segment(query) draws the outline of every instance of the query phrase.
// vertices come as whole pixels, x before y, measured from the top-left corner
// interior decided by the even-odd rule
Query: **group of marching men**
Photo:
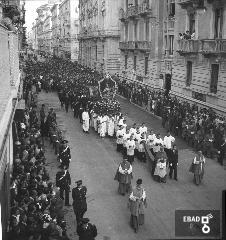
[[[132,165],[136,156],[141,162],[146,162],[146,150],[150,151],[153,156],[152,161],[152,174],[155,180],[161,182],[165,183],[167,174],[167,165],[170,169],[169,176],[171,179],[173,174],[176,181],[177,179],[178,151],[175,144],[175,138],[168,132],[166,136],[162,139],[159,134],[155,134],[152,129],[148,134],[148,130],[144,122],[140,125],[134,123],[132,127],[128,127],[125,119],[121,113],[116,115],[106,114],[97,114],[92,109],[89,113],[88,107],[82,114],[83,125],[82,126],[85,133],[89,133],[89,126],[93,127],[96,132],[103,138],[107,136],[111,138],[116,137],[117,151],[123,153],[123,160],[119,165],[114,180],[119,181],[118,193],[124,196],[128,193],[129,195],[129,207],[131,215],[130,223],[135,232],[137,232],[140,225],[144,225],[144,209],[147,205],[146,200],[146,192],[142,186],[142,179],[137,179],[135,187],[131,187],[131,181],[133,177],[132,172]]]

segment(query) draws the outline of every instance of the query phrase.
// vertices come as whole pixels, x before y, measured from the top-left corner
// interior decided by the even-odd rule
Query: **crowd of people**
[[[14,156],[14,165],[11,180],[10,196],[11,198],[11,214],[9,228],[9,239],[28,240],[53,240],[57,239],[68,240],[66,225],[64,218],[63,201],[60,196],[60,191],[56,188],[54,183],[52,180],[46,166],[47,163],[45,154],[44,137],[49,136],[49,133],[52,126],[57,124],[55,115],[51,109],[47,117],[43,116],[42,109],[39,117],[37,103],[34,98],[29,98],[29,106],[24,113],[24,117],[19,121],[15,121],[16,137]],[[26,86],[25,89],[33,93],[29,96],[38,94]],[[42,124],[45,124],[45,130],[43,133]]]
[[[218,115],[210,108],[200,108],[195,104],[190,104],[189,102],[181,100],[174,96],[164,94],[164,91],[152,90],[141,84],[133,83],[124,80],[118,82],[118,93],[132,102],[143,107],[157,116],[161,117],[162,121],[162,126],[171,132],[174,136],[178,136],[182,138],[192,147],[203,152],[206,157],[217,158],[219,163],[222,165],[225,158],[226,150],[226,143],[225,130],[226,124],[225,117]]]
[[[73,109],[74,117],[79,119],[85,134],[89,133],[91,127],[102,138],[116,138],[117,151],[122,153],[123,160],[118,167],[115,178],[119,183],[118,192],[122,195],[129,194],[129,206],[131,214],[131,225],[136,233],[139,227],[144,221],[144,208],[146,205],[146,193],[142,185],[142,179],[138,179],[135,187],[131,187],[131,182],[133,169],[132,166],[135,159],[141,162],[151,162],[151,174],[155,180],[162,183],[166,183],[168,174],[170,179],[173,178],[177,181],[178,152],[175,139],[172,135],[182,137],[192,146],[199,150],[192,163],[190,170],[194,175],[194,181],[198,186],[203,178],[205,159],[204,155],[211,158],[215,154],[218,158],[219,162],[222,163],[224,158],[226,141],[224,137],[225,125],[224,119],[218,116],[210,109],[199,109],[196,105],[192,105],[162,92],[163,91],[154,91],[145,86],[116,79],[119,94],[125,97],[130,101],[143,107],[162,118],[162,126],[167,129],[167,136],[161,137],[159,133],[147,128],[145,123],[135,123],[128,127],[126,119],[120,111],[120,105],[115,98],[102,98],[98,92],[98,82],[105,77],[92,69],[86,68],[76,63],[55,58],[42,63],[33,63],[28,67],[30,76],[33,80],[32,85],[37,87],[38,91],[42,88],[47,92],[52,91],[57,91],[61,106],[68,114],[69,106]],[[60,138],[61,134],[60,130],[55,126],[49,127],[49,135],[54,148],[60,162],[61,171],[59,171],[56,177],[56,182],[60,189],[60,195],[61,199],[65,197],[65,205],[69,205],[69,195],[71,182],[69,173],[70,151],[67,142]],[[77,221],[83,224],[88,223],[87,219],[83,220],[83,216],[88,208],[85,202],[87,189],[83,185],[80,179],[77,183],[77,190],[72,190],[73,206]],[[27,104],[36,99],[28,90],[25,95]],[[46,124],[44,123],[41,128],[44,133],[46,132]],[[84,201],[77,205],[76,200],[80,198]],[[65,179],[62,184],[58,181],[62,178]],[[60,150],[60,143],[64,144]],[[94,227],[94,235],[97,234]],[[77,198],[75,193],[77,191]]]

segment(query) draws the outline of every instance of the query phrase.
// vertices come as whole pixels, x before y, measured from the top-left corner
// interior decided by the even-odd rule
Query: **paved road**
[[[174,219],[175,209],[221,209],[221,191],[225,188],[226,176],[225,170],[213,160],[207,158],[206,170],[203,183],[198,187],[194,185],[192,181],[193,177],[188,171],[194,152],[181,140],[177,138],[177,144],[180,150],[179,153],[178,182],[167,179],[167,184],[161,184],[152,180],[151,176],[146,164],[135,161],[133,168],[134,177],[133,184],[138,177],[142,177],[147,196],[148,206],[145,213],[145,225],[141,227],[139,232],[135,234],[129,225],[130,214],[127,208],[127,197],[119,196],[117,192],[118,183],[113,180],[118,165],[122,158],[120,154],[116,152],[116,147],[115,140],[107,139],[100,139],[94,131],[91,131],[89,135],[85,135],[78,120],[73,118],[72,112],[66,113],[60,106],[56,93],[42,93],[39,95],[40,103],[45,103],[47,106],[55,108],[57,115],[57,120],[67,139],[71,148],[72,160],[70,167],[70,171],[73,183],[81,178],[88,189],[88,210],[86,214],[98,228],[98,235],[97,240],[109,239],[114,240],[133,240],[164,239],[175,238],[174,230],[175,228]],[[159,120],[135,106],[128,103],[128,101],[120,98],[122,111],[126,116],[128,124],[146,122],[148,126],[159,132],[164,136],[165,132],[162,128]],[[72,209],[66,209],[66,217],[69,224],[69,234],[73,240],[77,239],[76,232],[76,224]]]

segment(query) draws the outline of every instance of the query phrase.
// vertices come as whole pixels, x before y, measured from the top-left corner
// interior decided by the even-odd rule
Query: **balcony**
[[[183,40],[178,40],[178,48],[177,52],[181,55],[188,54],[197,54],[200,50],[200,41],[198,40],[187,40],[181,39]]]
[[[151,8],[150,8],[148,3],[143,3],[139,5],[138,10],[138,14],[144,17],[149,15],[153,13],[152,12]]]
[[[138,7],[136,6],[132,6],[128,7],[128,9],[126,13],[127,17],[130,18],[136,18],[138,15]]]
[[[181,7],[185,9],[189,7],[191,7],[195,9],[203,8],[204,6],[204,0],[178,0],[178,2],[177,2]]]
[[[201,40],[202,47],[201,49],[201,53],[205,56],[207,57],[213,55],[225,55],[226,53],[226,39],[203,39],[205,40]]]
[[[135,51],[133,50],[138,50],[146,52],[150,52],[152,44],[150,43],[152,42],[146,41],[129,41],[125,42],[121,42],[119,43],[119,47],[122,51],[126,50],[130,50]]]

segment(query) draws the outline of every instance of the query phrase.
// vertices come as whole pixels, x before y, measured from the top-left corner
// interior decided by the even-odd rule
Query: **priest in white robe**
[[[82,114],[83,126],[82,124],[83,130],[85,133],[89,133],[89,121],[90,119],[89,114],[87,108]]]

